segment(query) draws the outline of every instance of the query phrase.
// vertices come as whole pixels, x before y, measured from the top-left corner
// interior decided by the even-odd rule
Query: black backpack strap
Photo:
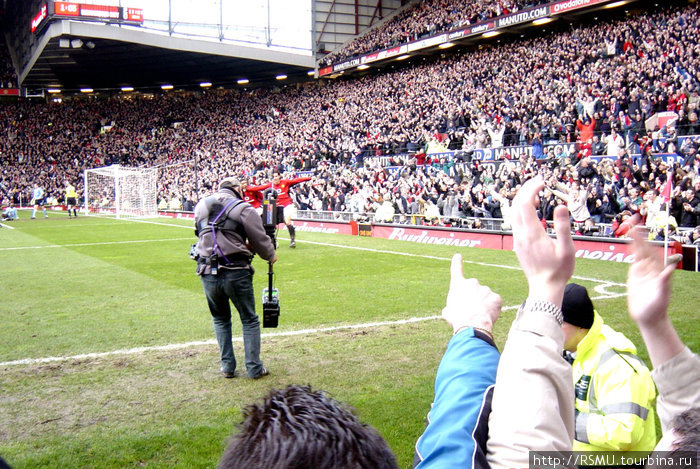
[[[216,254],[217,250],[221,256],[226,262],[228,264],[230,261],[219,247],[216,237],[217,228],[220,231],[229,229],[238,232],[240,236],[241,234],[245,242],[245,233],[242,229],[242,224],[234,222],[228,223],[228,216],[232,210],[244,201],[240,199],[233,199],[225,205],[213,221],[209,223],[210,228],[212,232],[213,242],[213,248],[212,252]],[[223,223],[219,224],[219,220],[223,215],[225,215]]]

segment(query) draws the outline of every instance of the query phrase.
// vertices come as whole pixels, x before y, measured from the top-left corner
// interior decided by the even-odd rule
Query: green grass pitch
[[[29,212],[20,212],[21,219],[0,229],[0,326],[0,454],[15,468],[214,468],[245,405],[260,398],[268,389],[298,382],[323,389],[355,408],[361,419],[376,427],[392,446],[402,468],[410,468],[415,440],[421,434],[432,398],[434,374],[452,331],[439,317],[449,284],[449,261],[456,248],[369,238],[299,232],[296,249],[289,249],[286,230],[280,232],[279,262],[275,265],[275,285],[280,291],[281,315],[278,329],[263,329],[262,358],[272,374],[263,380],[223,379],[218,372],[218,352],[199,278],[194,273],[195,264],[187,255],[194,238],[192,221],[167,219],[128,221],[91,217],[70,218],[55,212],[47,219],[29,220]],[[498,346],[502,346],[516,308],[528,292],[514,253],[474,248],[459,248],[465,260],[465,275],[476,277],[503,297],[504,310],[494,332]],[[588,287],[598,311],[611,326],[623,332],[638,345],[642,359],[648,356],[636,328],[627,317],[624,293],[627,265],[608,262],[577,260],[576,281]],[[683,340],[696,352],[700,350],[698,303],[700,298],[697,273],[678,271],[674,277],[671,316]],[[255,258],[257,308],[261,312],[261,290],[267,284],[266,264]],[[234,319],[235,351],[241,360],[240,323]]]

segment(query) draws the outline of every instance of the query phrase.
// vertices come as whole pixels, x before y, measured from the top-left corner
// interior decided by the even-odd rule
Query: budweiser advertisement
[[[502,235],[496,234],[477,232],[453,231],[442,228],[432,228],[405,226],[394,226],[375,225],[372,229],[372,236],[381,238],[405,241],[423,244],[430,244],[451,246],[458,247],[478,247],[494,249],[502,249]]]

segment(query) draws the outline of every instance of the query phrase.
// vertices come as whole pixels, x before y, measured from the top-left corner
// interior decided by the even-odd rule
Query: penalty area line
[[[102,358],[113,356],[138,355],[148,352],[179,350],[193,347],[213,345],[218,344],[214,338],[207,340],[193,341],[176,344],[168,344],[159,346],[139,347],[102,352],[79,354],[70,356],[56,357],[30,358],[0,362],[0,367],[5,367],[25,365],[32,365]],[[382,326],[403,325],[441,319],[438,315],[423,317],[415,317],[407,319],[336,326],[323,328],[314,328],[261,334],[262,338],[286,337],[310,335],[314,335],[343,330],[368,329],[375,329]],[[592,300],[602,300],[620,297],[627,294],[612,294],[592,298]],[[502,311],[517,310],[521,305],[513,305],[502,308]],[[243,337],[234,337],[233,342],[242,342]]]

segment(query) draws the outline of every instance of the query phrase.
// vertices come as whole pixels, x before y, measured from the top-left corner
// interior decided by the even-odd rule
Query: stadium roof
[[[21,72],[20,81],[27,89],[44,89],[58,87],[65,90],[78,90],[82,88],[103,89],[116,89],[126,86],[143,89],[169,84],[179,88],[198,87],[203,81],[218,85],[235,85],[240,78],[249,80],[249,86],[267,85],[278,82],[276,76],[287,75],[287,82],[307,80],[309,71],[314,69],[314,58],[310,55],[301,55],[260,48],[228,44],[212,41],[175,37],[127,28],[108,27],[98,24],[63,20],[54,22],[48,26],[27,66]]]
[[[369,27],[374,26],[407,4],[409,0],[313,0],[313,33],[312,50],[301,51],[267,48],[262,44],[223,42],[203,37],[170,35],[165,31],[129,26],[105,26],[104,21],[89,22],[55,18],[43,24],[36,33],[28,34],[29,15],[38,25],[43,22],[35,17],[47,0],[30,0],[22,3],[0,0],[0,17],[6,12],[10,25],[11,43],[21,85],[29,91],[56,88],[69,92],[81,89],[112,90],[127,86],[142,90],[170,84],[177,88],[193,88],[204,82],[217,86],[236,86],[238,80],[247,79],[246,87],[268,86],[279,83],[277,76],[286,75],[285,84],[306,81],[315,66],[316,53],[322,54],[338,47]]]

